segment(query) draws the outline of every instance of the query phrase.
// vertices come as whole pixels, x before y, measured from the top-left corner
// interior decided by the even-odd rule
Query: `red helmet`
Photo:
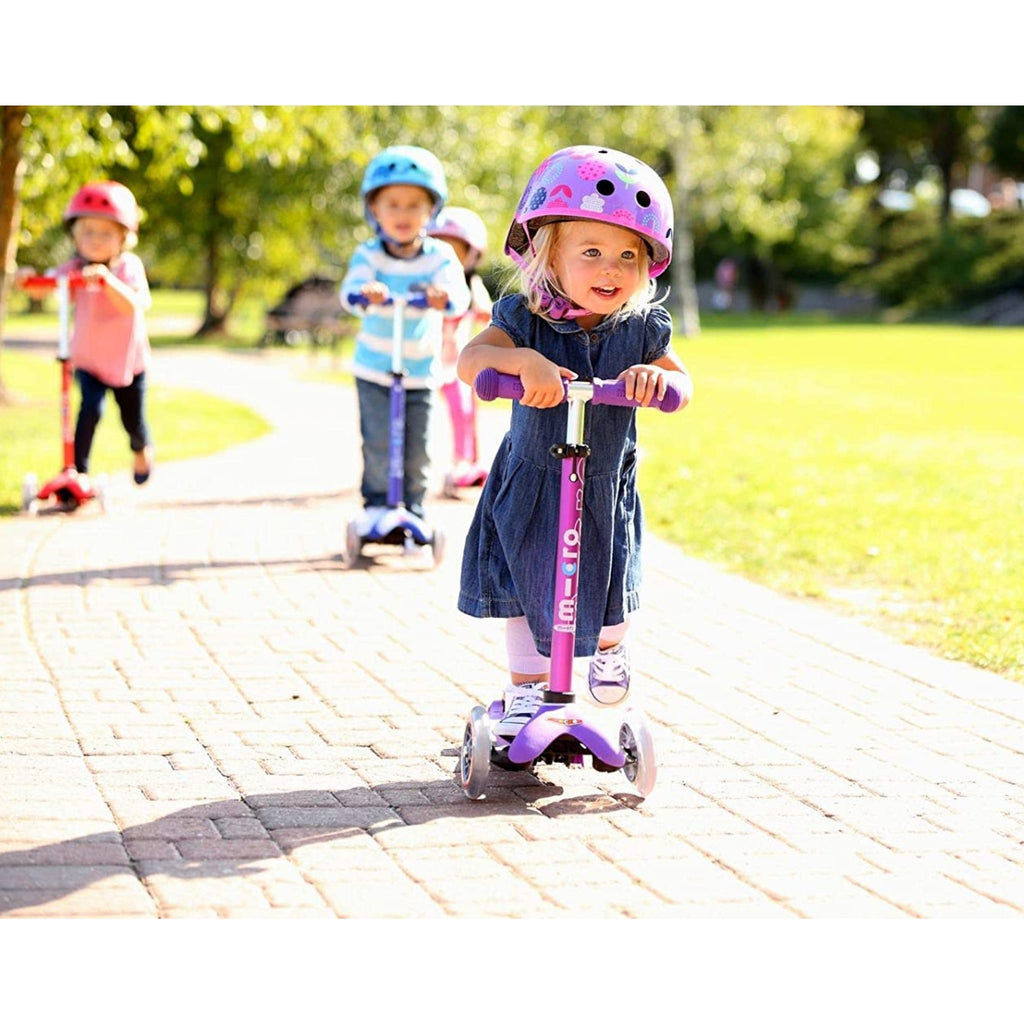
[[[64,212],[63,221],[67,224],[79,217],[90,216],[113,220],[130,232],[137,232],[139,224],[138,209],[134,196],[126,186],[114,181],[98,181],[88,183],[79,188],[68,204]]]

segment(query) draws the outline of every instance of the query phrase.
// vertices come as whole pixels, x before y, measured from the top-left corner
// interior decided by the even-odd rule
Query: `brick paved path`
[[[0,522],[0,916],[116,917],[558,917],[1019,917],[1024,908],[1024,687],[905,647],[866,628],[730,577],[653,541],[648,550],[644,602],[633,636],[641,698],[655,725],[661,774],[653,795],[640,802],[623,777],[555,766],[497,777],[485,802],[467,802],[453,777],[464,718],[472,705],[495,697],[505,679],[500,624],[475,622],[454,610],[461,537],[472,503],[434,500],[431,511],[452,537],[448,561],[435,572],[386,556],[347,572],[340,561],[344,525],[354,509],[359,457],[352,394],[343,386],[301,380],[280,358],[161,352],[152,375],[160,382],[206,388],[250,402],[276,424],[275,434],[214,457],[160,466],[146,489],[134,490],[125,473],[112,481],[114,509]],[[488,408],[489,432],[508,414]]]

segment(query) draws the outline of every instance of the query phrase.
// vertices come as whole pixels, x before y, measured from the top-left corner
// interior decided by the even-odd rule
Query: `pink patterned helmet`
[[[486,226],[481,218],[470,209],[456,206],[445,206],[428,227],[428,234],[435,237],[453,237],[463,240],[475,255],[477,263],[482,258],[486,250],[487,236]]]
[[[520,267],[526,264],[533,231],[542,224],[571,219],[589,219],[625,228],[641,236],[651,248],[650,278],[655,278],[667,268],[672,254],[673,212],[669,192],[659,176],[646,164],[622,152],[595,146],[572,146],[553,153],[534,171],[521,198],[505,243],[505,251]]]
[[[63,214],[63,220],[66,224],[80,217],[91,216],[115,221],[129,231],[138,232],[139,218],[136,201],[131,191],[124,185],[114,181],[94,181],[81,186],[69,202]]]

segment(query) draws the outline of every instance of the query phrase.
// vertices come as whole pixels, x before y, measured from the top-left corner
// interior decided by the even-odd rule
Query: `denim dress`
[[[502,441],[480,497],[464,546],[458,608],[474,617],[526,617],[539,653],[549,657],[553,622],[554,578],[562,462],[549,454],[551,446],[566,440],[567,405],[538,410],[513,402],[510,429]],[[586,403],[585,434],[591,453],[584,466],[584,498],[575,657],[589,657],[596,651],[601,627],[623,622],[639,605],[642,510],[636,487],[636,409]],[[613,380],[629,366],[654,362],[670,349],[672,330],[670,314],[658,305],[617,320],[607,319],[588,332],[573,321],[550,322],[529,312],[521,295],[511,295],[496,302],[491,321],[520,347],[529,347],[586,380]]]

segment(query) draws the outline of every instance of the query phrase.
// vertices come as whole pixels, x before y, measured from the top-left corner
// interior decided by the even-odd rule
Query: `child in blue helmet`
[[[441,164],[431,152],[416,146],[393,146],[382,151],[367,167],[361,187],[365,215],[376,236],[356,247],[341,286],[341,303],[350,312],[363,318],[356,339],[352,368],[356,380],[362,439],[363,471],[361,490],[364,512],[360,530],[374,522],[387,505],[393,307],[380,305],[393,295],[404,296],[416,291],[425,293],[430,308],[406,307],[404,322],[404,386],[406,390],[404,501],[407,511],[422,518],[430,467],[428,449],[434,392],[440,384],[440,362],[443,316],[461,315],[469,306],[470,296],[461,263],[451,245],[427,235],[427,226],[447,200],[447,184]],[[365,307],[349,303],[349,294],[359,293],[372,305]]]

